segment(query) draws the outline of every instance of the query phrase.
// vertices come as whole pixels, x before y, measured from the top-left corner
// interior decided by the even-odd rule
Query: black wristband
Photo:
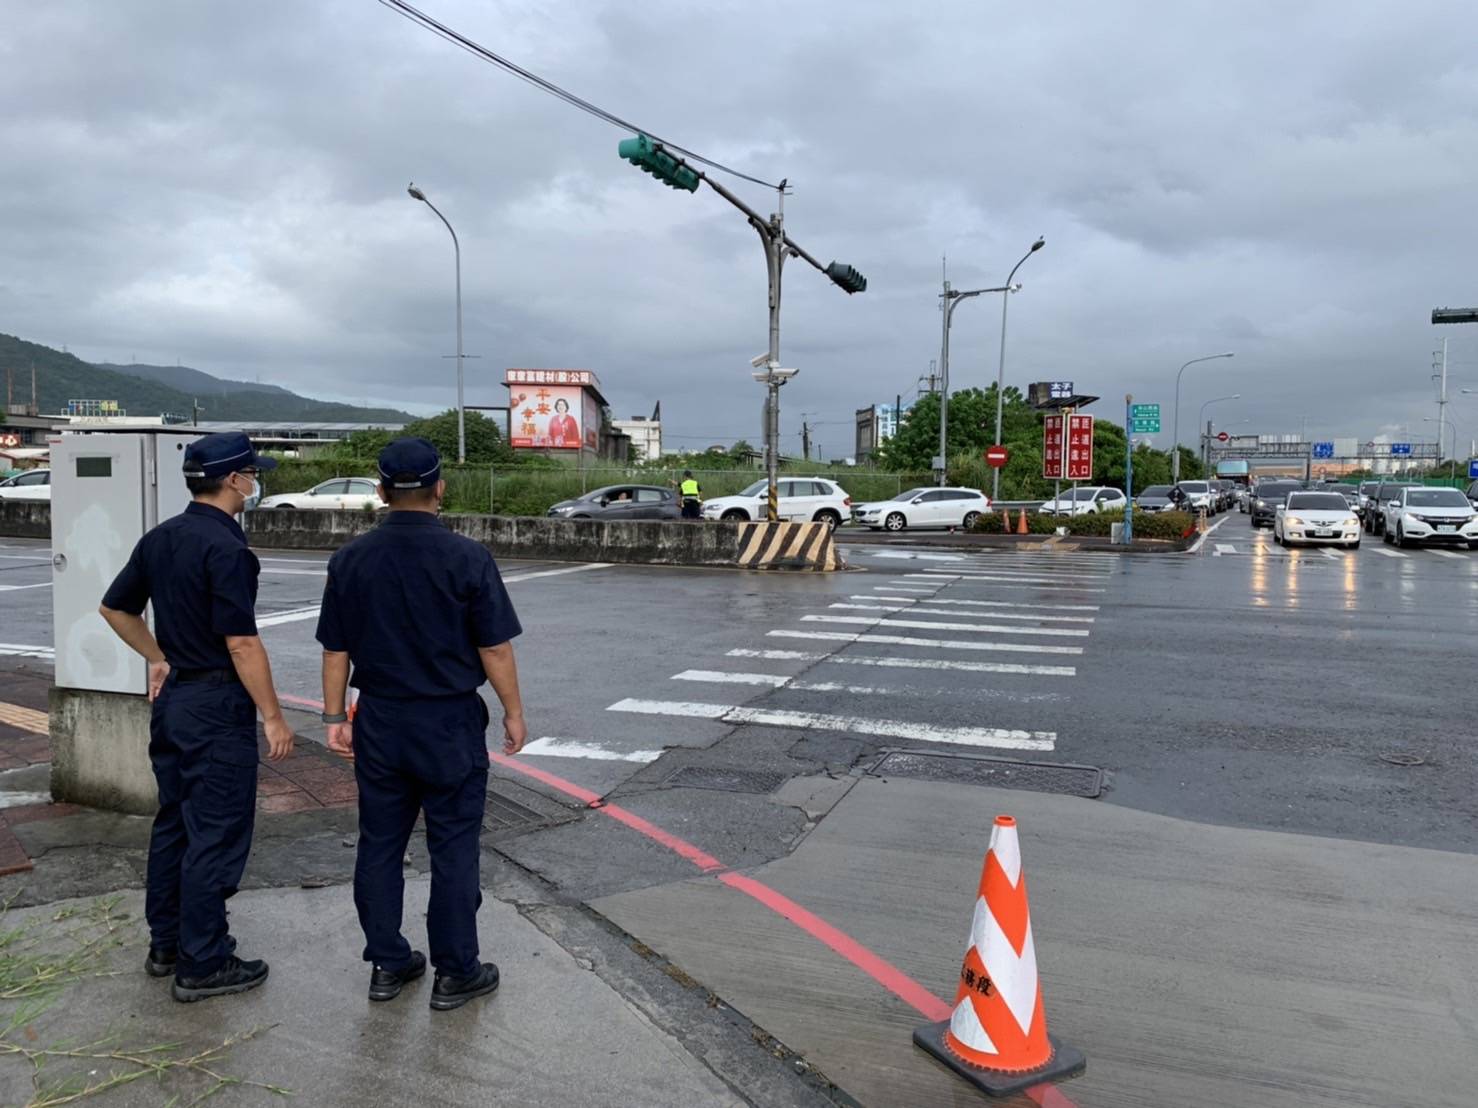
[[[331,724],[347,722],[349,718],[347,712],[341,712],[332,714],[325,712],[321,714],[321,719],[324,724]]]

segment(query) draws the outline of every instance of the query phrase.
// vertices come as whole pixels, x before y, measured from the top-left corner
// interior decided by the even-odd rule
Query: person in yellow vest
[[[680,491],[682,503],[682,518],[696,520],[701,519],[701,489],[699,483],[694,478],[691,470],[685,470],[683,479],[680,485]]]

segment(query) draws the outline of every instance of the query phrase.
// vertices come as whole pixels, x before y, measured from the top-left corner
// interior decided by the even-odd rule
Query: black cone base
[[[944,1033],[951,1024],[946,1020],[920,1027],[913,1034],[914,1043],[926,1051],[971,1085],[992,1097],[1007,1097],[1044,1082],[1062,1080],[1082,1074],[1086,1068],[1086,1057],[1079,1051],[1048,1035],[1054,1049],[1053,1056],[1044,1067],[1025,1073],[1010,1073],[980,1068],[963,1061],[945,1044]]]

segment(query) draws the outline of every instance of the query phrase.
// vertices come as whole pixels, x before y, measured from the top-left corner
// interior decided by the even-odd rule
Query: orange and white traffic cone
[[[980,881],[968,945],[951,1018],[916,1030],[913,1041],[977,1088],[991,1096],[1007,1096],[1040,1083],[1079,1075],[1087,1066],[1082,1053],[1048,1036],[1038,975],[1028,901],[1015,820],[1009,816],[997,816]]]
[[[1022,508],[1018,519],[1017,534],[1024,535],[1029,533],[1026,508]]]
[[[1003,519],[1003,533],[1009,534],[1012,530],[1011,525],[1011,514],[1009,508],[1001,508]]]

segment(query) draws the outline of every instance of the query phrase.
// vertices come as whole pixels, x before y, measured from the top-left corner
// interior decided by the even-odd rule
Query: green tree
[[[510,464],[515,460],[513,452],[506,442],[497,424],[479,412],[467,411],[465,417],[466,462],[478,464]],[[413,421],[405,426],[401,436],[425,438],[437,448],[444,462],[454,462],[457,456],[458,430],[457,411],[452,409],[438,415]]]

